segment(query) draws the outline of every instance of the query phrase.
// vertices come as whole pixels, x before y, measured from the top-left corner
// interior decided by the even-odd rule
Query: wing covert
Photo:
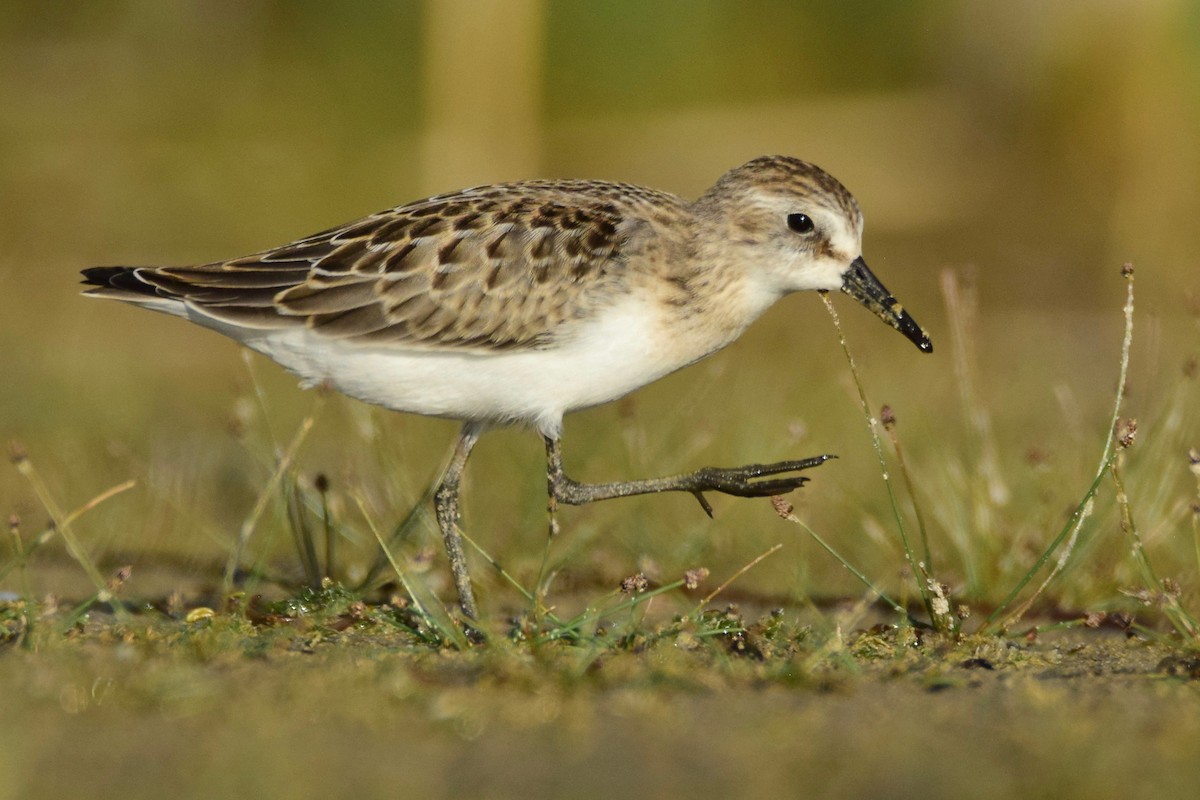
[[[367,217],[262,253],[198,267],[139,270],[138,277],[165,294],[183,299],[200,312],[233,324],[267,328],[303,325],[330,337],[441,348],[517,348],[545,344],[558,324],[588,311],[587,297],[601,291],[622,261],[621,207],[608,196],[565,191],[563,181],[488,186],[436,197]]]

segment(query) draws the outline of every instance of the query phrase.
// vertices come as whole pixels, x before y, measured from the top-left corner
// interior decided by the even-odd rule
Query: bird
[[[836,178],[812,163],[789,156],[761,156],[728,171],[695,201],[635,184],[589,180],[532,180],[478,186],[410,202],[252,255],[190,266],[100,266],[82,270],[86,296],[118,300],[183,318],[236,340],[299,376],[304,386],[329,385],[346,395],[393,410],[459,420],[461,428],[433,499],[461,611],[471,621],[480,617],[462,541],[459,501],[461,476],[480,434],[493,427],[516,423],[534,429],[545,441],[551,531],[557,507],[659,492],[691,492],[711,516],[704,491],[747,497],[782,495],[806,483],[801,473],[833,456],[724,468],[709,467],[671,477],[600,483],[580,483],[565,474],[561,445],[564,414],[611,401],[728,346],[773,303],[797,291],[843,291],[928,353],[931,339],[869,269],[862,255],[863,216],[854,197]]]

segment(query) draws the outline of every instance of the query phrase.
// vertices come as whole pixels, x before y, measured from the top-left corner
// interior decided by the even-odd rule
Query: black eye
[[[806,234],[812,232],[815,226],[811,218],[804,214],[800,213],[794,213],[787,216],[787,223],[789,228],[793,231],[800,234]]]

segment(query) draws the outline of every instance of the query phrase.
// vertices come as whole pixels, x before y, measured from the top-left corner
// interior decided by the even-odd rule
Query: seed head
[[[107,590],[111,593],[116,593],[131,576],[132,572],[132,566],[126,565],[117,569],[106,585]]]
[[[1137,432],[1137,421],[1133,418],[1119,418],[1115,428],[1115,434],[1119,447],[1126,449],[1132,446],[1135,440]]]
[[[773,507],[778,516],[784,519],[788,519],[793,515],[794,507],[790,502],[780,495],[773,495],[770,499]]]
[[[649,582],[644,573],[640,572],[625,578],[621,582],[620,586],[622,594],[631,594],[644,592],[649,587]]]
[[[688,590],[693,590],[697,588],[701,582],[707,578],[710,574],[708,569],[704,567],[698,567],[686,571],[684,576],[685,586]]]

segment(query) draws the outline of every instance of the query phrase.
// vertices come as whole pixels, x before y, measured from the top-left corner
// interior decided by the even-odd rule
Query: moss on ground
[[[1036,636],[951,638],[903,626],[845,627],[849,614],[780,611],[749,615],[733,607],[639,624],[618,634],[594,631],[585,639],[536,642],[527,623],[507,622],[483,645],[460,650],[435,642],[394,605],[367,606],[335,589],[272,605],[236,604],[228,610],[135,613],[124,622],[98,611],[62,630],[65,611],[39,617],[23,636],[24,608],[9,602],[0,614],[7,641],[0,653],[0,797],[204,797],[261,794],[276,796],[609,796],[617,792],[653,797],[701,792],[704,796],[784,794],[883,796],[1138,796],[1177,792],[1200,776],[1194,757],[1200,734],[1200,675],[1195,658],[1170,642],[1111,629],[1071,628]]]

